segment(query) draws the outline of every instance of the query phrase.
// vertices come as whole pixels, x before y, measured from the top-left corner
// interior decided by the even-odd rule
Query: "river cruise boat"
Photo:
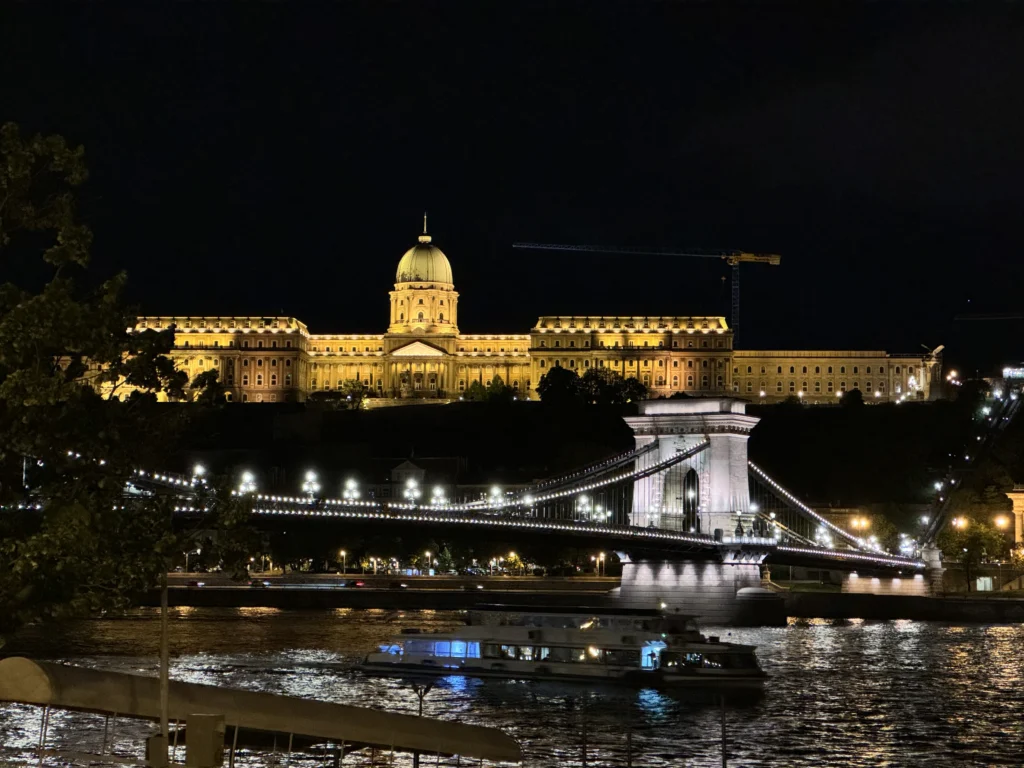
[[[362,668],[368,672],[402,676],[447,675],[556,681],[618,683],[646,687],[754,687],[762,685],[766,676],[759,665],[752,646],[721,642],[718,637],[701,635],[692,617],[635,612],[631,614],[603,615],[557,613],[471,612],[468,626],[455,631],[426,633],[407,629],[366,656]]]

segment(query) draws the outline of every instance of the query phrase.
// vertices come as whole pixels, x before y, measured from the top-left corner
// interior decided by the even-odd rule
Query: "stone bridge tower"
[[[648,401],[639,403],[639,415],[625,419],[634,432],[637,448],[656,441],[656,461],[664,461],[709,439],[711,445],[699,454],[675,467],[637,482],[634,492],[631,524],[681,530],[692,528],[706,534],[732,536],[739,522],[747,532],[753,516],[750,507],[747,454],[747,440],[758,419],[745,413],[745,401],[728,398]]]

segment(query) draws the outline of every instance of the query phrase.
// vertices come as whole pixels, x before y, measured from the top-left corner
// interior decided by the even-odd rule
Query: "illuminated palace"
[[[302,401],[314,392],[339,390],[349,382],[358,381],[383,403],[412,399],[454,400],[475,381],[487,384],[496,376],[524,396],[532,396],[541,377],[553,367],[564,367],[582,374],[592,367],[605,368],[626,377],[635,376],[649,388],[652,398],[681,392],[698,396],[731,393],[756,401],[777,402],[794,395],[810,403],[836,402],[842,393],[858,388],[867,400],[928,399],[938,392],[939,352],[899,356],[880,351],[757,351],[732,349],[732,333],[723,317],[687,316],[544,316],[527,334],[461,334],[458,325],[459,298],[448,259],[424,229],[416,244],[401,257],[390,297],[390,322],[384,334],[314,334],[296,317],[140,317],[136,330],[176,327],[175,363],[191,377],[216,368],[231,400],[253,403]]]

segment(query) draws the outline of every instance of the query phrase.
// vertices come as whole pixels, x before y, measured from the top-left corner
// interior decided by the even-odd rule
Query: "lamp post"
[[[241,476],[240,484],[237,490],[239,495],[251,494],[256,492],[257,488],[255,480],[255,475],[249,471],[244,471]]]
[[[431,552],[429,551],[425,551],[426,563],[428,571],[429,570],[431,562]]]
[[[342,572],[343,574],[347,573],[347,553],[345,549],[341,549],[339,553],[341,555],[343,562],[343,568]]]
[[[302,488],[303,492],[309,495],[310,502],[312,501],[321,488],[316,472],[312,470],[306,472]]]
[[[356,480],[350,478],[346,482],[342,494],[345,501],[354,501],[360,499],[360,492],[358,488],[358,484]]]
[[[406,500],[411,504],[416,505],[418,500],[421,495],[421,491],[415,479],[409,478],[406,482],[406,486],[403,495]]]

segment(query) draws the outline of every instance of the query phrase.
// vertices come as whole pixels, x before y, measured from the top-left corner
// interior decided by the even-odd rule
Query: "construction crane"
[[[739,268],[741,263],[761,263],[779,266],[781,262],[781,256],[774,254],[750,253],[736,250],[699,252],[691,252],[668,248],[579,245],[515,242],[512,247],[518,249],[600,253],[630,255],[666,256],[722,259],[731,267],[731,311],[730,324],[732,328],[734,344],[739,335],[740,313],[740,291]]]

